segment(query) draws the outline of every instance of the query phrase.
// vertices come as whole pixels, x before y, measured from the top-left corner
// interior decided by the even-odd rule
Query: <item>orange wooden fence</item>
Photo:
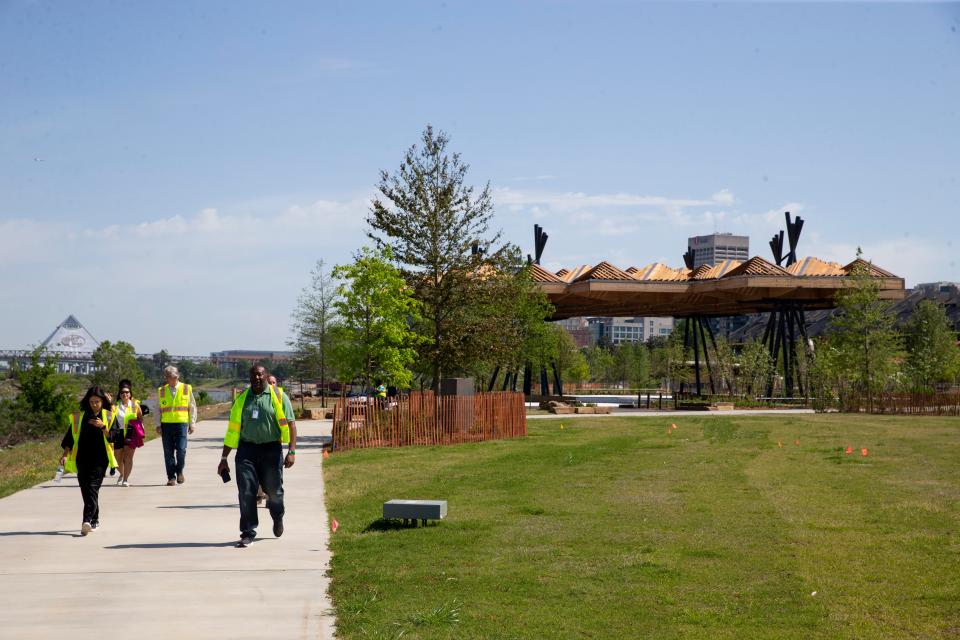
[[[426,391],[387,399],[341,397],[334,408],[332,437],[334,451],[357,448],[455,444],[513,437],[526,435],[526,420],[523,393],[511,392],[480,393],[472,396],[445,396]]]
[[[853,395],[845,399],[844,410],[854,412],[881,413],[907,415],[922,415],[955,416],[960,415],[960,394],[956,391],[946,391],[929,393],[891,392],[878,393],[871,398],[865,394]]]

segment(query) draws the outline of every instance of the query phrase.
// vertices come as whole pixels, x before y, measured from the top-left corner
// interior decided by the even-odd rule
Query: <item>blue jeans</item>
[[[168,481],[183,473],[187,446],[187,435],[188,427],[187,423],[161,423],[161,433],[167,477]]]
[[[282,478],[283,462],[282,445],[278,442],[255,444],[241,440],[236,454],[235,469],[240,510],[240,527],[241,535],[254,536],[259,522],[256,498],[259,486],[262,486],[267,497],[266,504],[272,518],[276,521],[284,515]]]

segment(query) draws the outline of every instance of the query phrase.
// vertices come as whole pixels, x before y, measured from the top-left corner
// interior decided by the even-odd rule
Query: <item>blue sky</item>
[[[67,314],[74,313],[98,339],[128,340],[141,352],[203,353],[229,348],[284,348],[294,303],[316,259],[344,263],[364,241],[364,217],[380,169],[393,170],[428,122],[446,131],[471,168],[470,179],[494,188],[498,225],[509,239],[531,252],[534,222],[551,234],[543,262],[552,269],[608,259],[623,268],[659,260],[679,267],[688,237],[718,230],[749,234],[752,253],[769,258],[768,242],[789,209],[807,220],[798,253],[847,262],[859,246],[879,265],[915,282],[960,279],[954,230],[960,199],[960,4],[789,4],[545,2],[262,3],[258,2],[70,3],[0,0],[0,257],[3,348],[22,348],[42,340]]]

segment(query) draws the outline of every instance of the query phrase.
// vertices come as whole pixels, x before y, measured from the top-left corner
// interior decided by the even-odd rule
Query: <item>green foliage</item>
[[[191,383],[205,379],[212,379],[220,377],[221,373],[218,367],[211,362],[194,362],[187,360],[180,360],[176,364],[181,380]],[[272,371],[268,366],[268,371]]]
[[[838,314],[831,320],[829,340],[829,347],[835,350],[835,365],[840,376],[849,381],[855,391],[866,394],[871,403],[874,394],[892,385],[897,366],[896,360],[900,353],[900,337],[894,327],[895,319],[889,309],[889,304],[879,298],[879,283],[863,268],[857,268],[850,276],[852,286],[839,292],[836,297]]]
[[[615,361],[610,349],[597,345],[593,345],[586,348],[583,353],[589,368],[589,378],[591,382],[596,382],[606,384],[611,384],[614,377],[614,371]]]
[[[742,348],[739,355],[739,369],[740,391],[755,395],[764,395],[769,380],[774,373],[774,364],[766,345],[761,340],[755,340],[745,344]]]
[[[45,354],[41,346],[30,352],[29,363],[26,367],[15,364],[11,372],[19,387],[19,393],[15,399],[0,401],[0,447],[24,441],[41,438],[58,432],[64,425],[65,416],[76,408],[76,380],[57,372],[57,358],[50,354]]]
[[[494,208],[489,184],[478,192],[465,183],[468,167],[457,153],[448,153],[448,136],[427,126],[422,135],[421,146],[413,145],[406,154],[400,168],[392,174],[382,170],[378,185],[379,195],[373,200],[367,220],[371,228],[368,234],[378,247],[388,247],[422,306],[422,314],[414,329],[425,338],[419,342],[417,369],[438,388],[440,378],[488,369],[493,358],[503,353],[511,358],[494,364],[507,364],[516,358],[534,327],[526,322],[530,308],[528,301],[515,298],[536,294],[528,279],[514,277],[522,261],[517,247],[501,242],[501,233],[489,233]]]
[[[68,385],[69,377],[57,372],[58,358],[51,354],[45,354],[43,347],[36,347],[30,353],[28,366],[24,368],[18,365],[14,365],[13,374],[21,390],[16,400],[32,412],[55,415],[60,418],[72,409],[73,402]]]
[[[914,389],[932,390],[937,383],[955,381],[960,371],[960,351],[957,347],[957,333],[953,329],[942,305],[930,300],[922,300],[904,330],[905,344],[907,352],[905,369]]]
[[[728,341],[722,336],[717,336],[715,353],[714,372],[719,386],[717,390],[722,392],[724,388],[732,395],[738,394],[740,390],[735,373],[735,367],[736,357]]]
[[[671,387],[674,391],[678,391],[682,383],[689,382],[692,374],[692,368],[689,363],[692,359],[692,353],[690,349],[684,347],[682,332],[674,331],[667,339],[662,358],[662,364],[665,369],[665,377],[670,381]]]
[[[415,359],[415,346],[424,340],[409,328],[419,319],[421,305],[412,295],[399,271],[391,265],[392,255],[389,249],[376,251],[364,247],[356,256],[354,264],[337,266],[332,275],[344,282],[338,287],[338,299],[333,303],[340,320],[335,328],[339,339],[335,340],[336,360],[346,380],[360,379],[367,388],[376,380],[402,388],[409,387],[412,381],[412,374],[408,368]]]
[[[556,343],[556,357],[555,361],[560,371],[564,381],[568,381],[577,384],[585,380],[589,375],[589,369],[586,359],[583,354],[577,347],[573,338],[565,328],[558,324],[551,324],[552,329]]]
[[[125,378],[131,380],[135,397],[144,397],[148,390],[143,372],[138,362],[135,349],[131,344],[121,341],[114,343],[106,340],[101,342],[93,354],[95,369],[91,380],[94,385],[98,385],[115,397],[120,380]]]

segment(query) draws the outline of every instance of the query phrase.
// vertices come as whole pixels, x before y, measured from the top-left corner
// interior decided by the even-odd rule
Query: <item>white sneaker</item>
[[[88,535],[93,529],[91,523],[87,522],[83,522],[81,528],[81,535],[84,536]]]
[[[122,477],[118,477],[116,483],[116,485],[121,485],[122,483]]]
[[[125,480],[121,483],[123,487],[128,487],[130,486],[128,482],[128,481]]]

